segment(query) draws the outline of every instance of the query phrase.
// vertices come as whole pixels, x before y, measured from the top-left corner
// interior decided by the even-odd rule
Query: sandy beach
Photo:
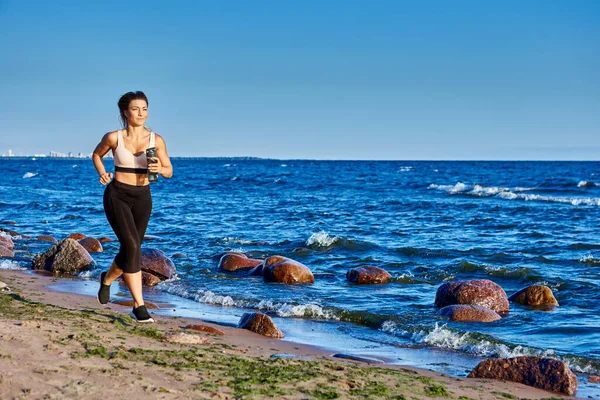
[[[427,398],[476,399],[548,398],[561,396],[522,385],[506,382],[459,378],[415,368],[370,364],[331,357],[332,351],[268,338],[241,329],[185,318],[159,316],[156,324],[138,326],[129,315],[129,308],[115,304],[100,306],[94,297],[53,291],[46,288],[58,278],[19,271],[0,271],[0,280],[11,288],[0,293],[0,399],[117,398],[159,398],[163,399],[198,398],[232,399],[237,398],[270,398],[293,399],[373,398],[422,399]],[[211,334],[183,329],[190,324],[206,325],[222,331],[223,335]],[[176,343],[169,340],[185,330],[197,344]],[[286,354],[285,358],[273,358],[273,354]]]

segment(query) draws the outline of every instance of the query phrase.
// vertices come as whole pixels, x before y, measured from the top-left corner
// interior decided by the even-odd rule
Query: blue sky
[[[128,90],[144,90],[150,99],[148,125],[164,136],[172,156],[242,156],[321,159],[470,159],[597,160],[600,155],[600,1],[532,1],[206,1],[70,1],[0,0],[0,153],[32,154],[53,151],[90,153],[103,134],[118,127],[117,99]]]

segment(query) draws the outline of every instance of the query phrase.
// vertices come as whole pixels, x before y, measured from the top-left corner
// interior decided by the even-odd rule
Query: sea
[[[260,311],[271,315],[290,341],[320,346],[334,353],[346,353],[464,376],[483,358],[528,355],[549,357],[565,361],[578,376],[581,385],[577,396],[600,398],[600,386],[587,382],[590,375],[600,375],[600,163],[592,162],[464,161],[330,161],[224,158],[173,158],[174,178],[152,183],[153,211],[143,247],[160,249],[169,257],[182,252],[182,258],[172,258],[178,271],[175,277],[147,291],[146,298],[170,305],[154,313],[198,318],[234,325],[245,311]],[[0,268],[29,270],[32,257],[52,244],[35,240],[38,235],[51,235],[60,240],[77,231],[93,237],[114,237],[102,208],[102,187],[90,159],[0,158],[0,226],[18,231],[15,259],[0,259]],[[512,303],[509,314],[494,323],[458,323],[443,318],[434,307],[436,289],[445,282],[486,278],[500,285],[508,295],[535,283],[549,286],[561,306],[540,310]],[[316,277],[313,284],[289,285],[263,282],[261,277],[218,271],[215,256],[225,251],[239,251],[257,259],[279,254],[307,265]],[[94,253],[95,265],[71,279],[59,279],[53,289],[95,295],[98,275],[109,266],[118,249],[118,242],[105,243],[103,253]],[[386,269],[393,277],[391,284],[358,286],[345,280],[348,269],[369,264]],[[113,296],[128,296],[126,288],[113,284]],[[112,160],[105,160],[107,170],[112,170]]]

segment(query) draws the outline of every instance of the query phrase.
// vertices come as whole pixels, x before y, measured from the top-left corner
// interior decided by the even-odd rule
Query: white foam
[[[230,179],[232,180],[230,181],[236,181],[241,179],[238,177],[234,177]]]
[[[450,194],[465,194],[480,197],[487,197],[496,196],[508,200],[519,200],[530,201],[549,202],[569,204],[576,206],[584,205],[593,206],[600,206],[600,198],[563,197],[559,197],[520,193],[527,191],[536,190],[533,188],[528,188],[518,187],[513,189],[500,187],[486,187],[476,184],[471,187],[461,182],[454,185],[444,185],[430,184],[427,189],[433,189],[445,191]]]
[[[36,173],[28,172],[24,174],[23,179],[25,179],[37,176],[38,174]]]
[[[325,319],[332,320],[340,320],[333,312],[325,310],[319,305],[310,303],[308,304],[297,304],[297,305],[285,303],[275,303],[269,300],[262,300],[255,306],[260,310],[264,310],[274,312],[281,317],[304,317]]]
[[[452,185],[441,185],[433,184],[429,185],[428,189],[436,189],[445,191],[451,194],[461,193],[467,190],[468,189],[467,185],[466,185],[461,182],[456,183],[458,184]]]
[[[400,166],[399,172],[409,172],[415,167],[411,166],[402,166],[401,168]]]
[[[281,178],[276,178],[274,181],[274,183],[279,183],[281,180]]]
[[[388,333],[408,337],[417,343],[430,345],[435,347],[462,351],[484,357],[494,357],[509,358],[526,355],[548,357],[552,356],[556,353],[551,349],[543,351],[538,349],[524,347],[519,345],[513,348],[501,343],[493,343],[489,341],[476,339],[471,333],[467,332],[463,333],[454,331],[447,328],[447,325],[440,325],[436,322],[433,330],[429,331],[422,330],[417,332],[410,333],[399,329],[395,323],[391,321],[386,321],[382,326],[381,331]]]
[[[281,167],[287,167],[287,164],[281,164]]]
[[[583,256],[580,258],[579,262],[583,263],[592,264],[600,264],[600,259],[596,258],[594,258],[594,256],[590,254],[591,255]]]
[[[226,237],[222,239],[225,244],[232,244],[247,245],[252,244],[252,241],[247,240],[239,238],[231,237]]]
[[[27,268],[20,266],[16,261],[10,260],[6,260],[6,259],[0,261],[0,269],[3,270],[24,270]]]
[[[230,164],[224,164],[223,167],[229,167],[232,165]]]
[[[598,186],[598,184],[590,181],[581,180],[578,184],[577,187],[582,188],[597,186]]]
[[[316,245],[324,247],[327,247],[333,244],[339,238],[334,236],[334,237],[330,236],[327,232],[323,231],[313,233],[307,240],[306,243],[307,246]]]

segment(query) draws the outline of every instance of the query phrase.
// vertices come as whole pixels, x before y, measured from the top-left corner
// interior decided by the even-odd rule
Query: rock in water
[[[85,238],[86,236],[85,234],[79,233],[74,233],[68,236],[70,237],[67,237],[78,241]]]
[[[509,297],[510,301],[530,306],[560,306],[554,296],[552,291],[549,287],[542,285],[532,285],[519,291]]]
[[[48,249],[45,253],[39,254],[34,257],[32,264],[32,269],[44,269],[56,273],[62,273],[71,274],[87,268],[90,264],[95,263],[93,259],[85,248],[79,244],[76,240],[68,238],[62,240]]]
[[[233,272],[239,270],[247,269],[251,269],[263,263],[263,260],[251,259],[243,254],[226,254],[221,257],[217,268],[222,271]]]
[[[381,268],[376,267],[367,265],[351,269],[347,272],[346,277],[349,282],[360,284],[375,284],[388,283],[391,281],[392,277],[387,271]]]
[[[0,243],[0,257],[4,257],[13,258],[14,256],[14,252],[3,245],[3,243]]]
[[[289,284],[300,283],[314,283],[314,276],[308,267],[294,260],[284,257],[275,255],[268,258],[264,261],[262,271],[264,282],[276,282]]]
[[[2,246],[12,251],[14,248],[14,243],[11,237],[9,236],[0,235],[0,246]]]
[[[162,281],[161,280],[158,276],[157,276],[151,273],[146,272],[142,270],[142,285],[147,287],[151,287],[155,286]]]
[[[143,248],[141,256],[141,269],[160,278],[162,280],[169,279],[177,272],[174,264],[166,255],[163,251],[157,249]]]
[[[441,315],[453,321],[462,322],[493,322],[501,319],[500,315],[494,311],[485,307],[474,305],[466,305],[462,304],[460,305],[452,305],[444,307],[440,311],[440,315]]]
[[[489,280],[470,280],[468,281],[458,281],[445,283],[439,287],[436,293],[435,306],[440,308],[448,305],[459,304],[466,304],[479,305],[491,309],[498,313],[509,313],[509,303],[505,292],[499,285]]]
[[[241,318],[238,327],[240,328],[247,329],[251,331],[268,337],[277,338],[283,338],[284,334],[279,330],[270,317],[262,313],[245,313]]]
[[[88,237],[81,239],[77,241],[89,252],[103,252],[103,248],[99,240],[89,237]]]
[[[576,393],[578,384],[576,376],[571,371],[566,363],[553,359],[537,357],[523,356],[509,359],[493,359],[482,361],[471,372],[468,377],[471,378],[482,378],[511,381],[553,392],[572,396]]]

